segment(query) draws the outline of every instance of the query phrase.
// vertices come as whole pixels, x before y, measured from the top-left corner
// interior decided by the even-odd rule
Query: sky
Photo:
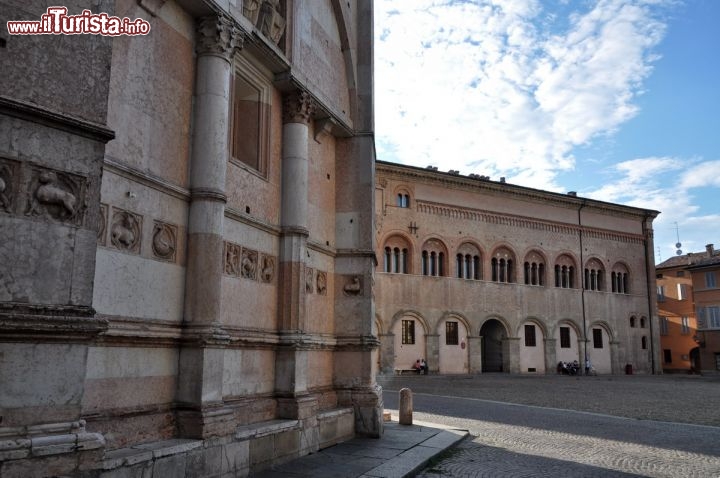
[[[656,263],[675,255],[678,236],[684,253],[704,251],[709,242],[720,250],[720,27],[720,0],[375,0],[375,120],[377,159],[412,165],[486,175],[496,180],[503,175],[509,183],[557,192],[577,191],[578,196],[661,211],[654,223]]]

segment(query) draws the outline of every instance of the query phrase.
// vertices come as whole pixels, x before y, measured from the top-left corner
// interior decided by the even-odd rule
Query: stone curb
[[[414,476],[424,468],[433,459],[454,446],[470,434],[467,430],[451,429],[444,426],[423,422],[422,425],[431,428],[439,428],[444,430],[407,450],[364,474],[359,478],[401,478]]]

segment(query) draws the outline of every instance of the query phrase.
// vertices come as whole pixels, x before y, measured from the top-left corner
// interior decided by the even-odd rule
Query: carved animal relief
[[[112,224],[111,229],[111,242],[113,246],[120,250],[138,254],[140,252],[142,223],[142,216],[131,212],[113,208]]]
[[[260,278],[262,282],[267,283],[272,282],[275,274],[275,258],[272,256],[262,255],[261,266]]]
[[[305,290],[307,294],[312,294],[314,290],[314,270],[311,268],[306,268],[305,271]]]
[[[15,180],[17,173],[17,166],[15,162],[3,159],[0,159],[0,212],[12,213],[14,192],[16,188],[15,184]]]
[[[242,250],[241,269],[241,277],[256,280],[258,257],[258,253],[252,250],[243,248]]]
[[[322,271],[317,271],[316,281],[317,291],[318,295],[327,295],[327,273]]]
[[[155,221],[152,239],[152,249],[155,257],[169,261],[174,262],[177,248],[177,227],[163,222]]]
[[[228,242],[225,242],[225,253],[224,270],[225,274],[237,277],[241,276],[240,275],[240,266],[241,248],[239,245]]]
[[[86,181],[83,177],[72,174],[34,167],[28,189],[26,215],[42,217],[77,225],[82,225],[86,208],[85,199]]]
[[[345,285],[343,287],[343,291],[344,295],[349,296],[359,296],[363,295],[363,291],[362,278],[360,275],[355,275],[351,276],[344,276]]]

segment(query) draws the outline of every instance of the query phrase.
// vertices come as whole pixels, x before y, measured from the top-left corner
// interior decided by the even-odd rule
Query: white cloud
[[[682,174],[681,185],[684,188],[700,187],[709,186],[720,187],[720,160],[715,161],[710,161],[702,162],[693,166]]]
[[[509,177],[508,181],[546,189],[560,189],[555,183],[556,173],[574,168],[572,148],[613,130],[638,112],[633,102],[651,68],[652,49],[664,35],[664,25],[653,17],[653,11],[642,3],[619,0],[600,0],[588,13],[572,15],[566,31],[552,33],[544,26],[551,17],[539,1],[491,0],[475,2],[385,0],[376,2],[376,126],[379,158],[422,166],[432,163],[446,169]]]

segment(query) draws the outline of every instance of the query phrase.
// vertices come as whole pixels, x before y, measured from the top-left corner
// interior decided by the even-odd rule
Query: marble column
[[[221,16],[199,18],[197,26],[196,98],[194,111],[190,181],[191,197],[188,227],[188,261],[186,279],[184,334],[187,344],[181,349],[178,394],[179,409],[178,416],[181,436],[202,438],[226,433],[232,428],[231,411],[222,412],[222,385],[224,346],[229,340],[221,327],[221,284],[224,265],[223,226],[226,199],[225,186],[228,152],[229,105],[233,55],[242,42],[241,34],[230,18]]]
[[[313,100],[307,92],[296,90],[284,95],[283,106],[281,224],[279,277],[280,281],[279,316],[279,328],[280,342],[276,355],[275,389],[278,396],[278,414],[280,418],[304,419],[316,415],[317,401],[302,397],[307,395],[307,350],[303,350],[306,314],[305,259],[307,255],[308,223],[308,154],[309,122],[314,110]]]

